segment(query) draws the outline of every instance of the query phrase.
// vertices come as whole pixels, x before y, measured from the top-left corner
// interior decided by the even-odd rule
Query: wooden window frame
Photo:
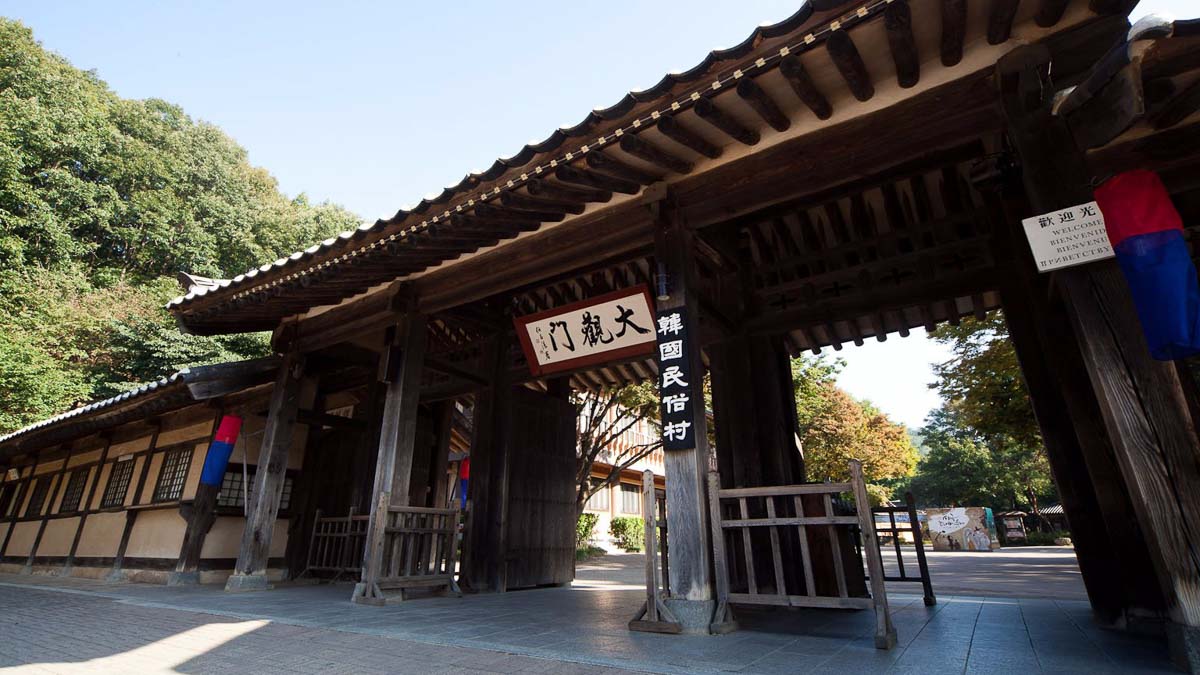
[[[194,445],[184,444],[167,448],[162,453],[163,458],[151,497],[151,503],[178,501],[182,498],[194,455]]]
[[[242,479],[243,465],[231,463],[227,466],[218,495],[216,505],[220,512],[231,515],[241,515],[243,508],[243,503],[240,499],[243,493]],[[299,473],[294,470],[286,470],[284,478],[283,490],[278,513],[280,517],[285,517],[290,513],[291,499],[294,493],[294,485]],[[246,476],[249,481],[248,491],[252,493],[257,472],[257,465],[246,465]],[[233,494],[237,495],[238,499],[229,499],[222,494],[234,489]]]
[[[71,470],[66,480],[62,498],[58,511],[60,513],[75,513],[80,511],[80,507],[91,471],[91,467],[82,467]]]
[[[131,459],[113,462],[110,471],[106,485],[101,499],[100,508],[111,508],[124,506],[133,475],[133,469],[137,459]],[[120,495],[116,494],[116,489],[120,489]],[[144,459],[149,462],[149,455]],[[117,471],[121,471],[120,476]]]
[[[600,512],[610,512],[612,506],[611,485],[605,485],[601,490],[596,492],[589,498],[585,504],[585,510]],[[593,504],[593,500],[603,495],[604,505]],[[602,483],[604,479],[592,477],[590,480],[593,486],[597,483]]]
[[[24,518],[35,518],[41,516],[46,506],[45,502],[50,492],[54,476],[53,474],[45,474],[39,477],[32,478],[33,485],[30,491],[30,495],[23,512]]]
[[[636,485],[620,483],[619,488],[621,499],[619,510],[622,515],[640,515],[642,510],[641,498],[641,487]],[[626,510],[626,494],[636,495],[636,499],[632,502],[633,506],[633,510]]]

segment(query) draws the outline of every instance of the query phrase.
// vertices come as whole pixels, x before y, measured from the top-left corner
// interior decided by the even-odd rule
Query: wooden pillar
[[[1108,435],[1102,425],[1095,424],[1102,416],[1079,350],[1079,343],[1061,305],[1050,296],[1047,275],[1039,275],[1019,223],[1022,216],[1032,212],[1022,186],[1003,185],[1003,189],[984,189],[989,213],[996,214],[995,244],[1016,265],[1000,289],[1005,317],[1048,456],[1050,467],[1070,528],[1084,583],[1097,620],[1117,628],[1138,620],[1160,621],[1164,606],[1154,570]]]
[[[464,544],[464,558],[460,585],[471,590],[502,592],[506,590],[504,557],[506,546],[508,468],[512,404],[510,374],[511,339],[506,331],[492,336],[484,347],[483,370],[489,380],[488,387],[476,395],[470,455],[471,469],[468,487],[469,506]]]
[[[99,486],[100,478],[112,444],[111,432],[103,432],[104,446],[94,470],[91,474],[90,484],[87,491],[85,500],[81,504],[81,513],[66,562],[62,572],[65,577],[70,574],[88,517],[93,509],[94,500]]]
[[[43,506],[42,519],[26,562],[23,571],[31,573],[36,560],[36,555],[48,523],[51,513],[59,494],[63,489],[68,470],[68,465],[73,454],[72,448],[68,443],[62,466],[55,476],[53,486],[48,496],[48,500]]]
[[[107,577],[108,581],[124,581],[123,564],[132,532],[138,516],[141,511],[132,507],[138,505],[148,477],[150,464],[157,445],[162,425],[161,420],[157,419],[152,422],[154,428],[149,445],[144,457],[138,480],[134,488],[132,500],[125,508],[126,520],[113,565]]]
[[[1055,283],[1079,343],[1100,411],[1151,552],[1167,604],[1172,648],[1178,660],[1200,668],[1200,489],[1200,444],[1173,364],[1152,359],[1146,346],[1126,283],[1115,263],[1111,260],[1055,271]],[[1045,213],[1093,200],[1085,157],[1075,146],[1065,122],[1050,113],[1050,55],[1046,48],[1036,45],[1011,52],[997,64],[997,79],[1011,139],[1022,161],[1024,185],[1036,213]]]
[[[431,501],[429,505],[433,508],[447,508],[449,497],[448,492],[449,486],[447,475],[452,428],[455,410],[455,402],[452,398],[437,404],[435,417],[437,428],[437,439],[434,450],[431,473]]]
[[[225,588],[227,592],[262,590],[269,588],[267,573],[270,547],[280,503],[290,447],[292,443],[304,383],[304,356],[294,352],[284,355],[274,383],[259,455],[255,480],[240,548],[233,575],[227,581]]]
[[[695,448],[665,451],[665,470],[670,578],[671,608],[685,630],[707,632],[715,605],[709,558],[711,553],[705,487],[709,456],[705,404],[692,405],[692,425]],[[669,198],[651,204],[656,223],[655,240],[655,258],[669,276],[668,298],[658,300],[658,311],[681,309],[686,319],[685,332],[692,337],[690,353],[684,356],[690,361],[689,397],[696,402],[704,402],[703,377],[705,370],[700,351],[699,302],[695,268],[693,236]]]
[[[393,329],[380,365],[381,379],[387,383],[374,483],[371,516],[368,527],[361,582],[356,585],[352,598],[353,602],[367,604],[383,604],[387,599],[378,584],[382,575],[383,553],[389,508],[395,505],[408,506],[420,391],[420,376],[424,357],[426,337],[426,317],[412,310],[411,305]]]
[[[34,461],[30,469],[30,473],[21,484],[11,506],[12,510],[12,516],[10,519],[10,525],[0,546],[0,561],[3,560],[13,533],[16,528],[16,522],[20,515],[20,511],[24,501],[29,492],[29,488],[32,483],[36,470],[40,462],[41,456],[41,452],[34,452]]]
[[[175,571],[168,575],[167,585],[199,584],[199,565],[202,547],[208,532],[215,521],[215,508],[221,485],[209,485],[200,481],[191,505],[180,510],[187,523],[183,540]],[[207,453],[212,444],[223,416],[223,410],[218,407],[208,441]]]

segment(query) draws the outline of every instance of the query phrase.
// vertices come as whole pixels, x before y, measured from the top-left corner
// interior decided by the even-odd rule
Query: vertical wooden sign
[[[696,448],[693,408],[695,403],[691,399],[691,382],[693,375],[690,354],[691,346],[685,307],[661,310],[656,315],[660,394],[660,404],[663,446],[666,451]]]

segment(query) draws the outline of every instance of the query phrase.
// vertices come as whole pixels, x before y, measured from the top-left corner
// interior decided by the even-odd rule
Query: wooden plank
[[[729,601],[736,604],[775,605],[798,607],[841,609],[869,609],[873,606],[870,598],[810,596],[802,595],[777,596],[773,595],[758,595],[742,593],[730,593]]]
[[[839,494],[852,491],[851,483],[814,483],[810,484],[721,489],[720,498],[760,497],[767,496],[788,496],[808,494]]]
[[[797,525],[805,585],[806,596],[812,597],[816,595],[816,587],[814,578],[813,567],[807,530],[805,525]],[[805,518],[805,513],[801,497],[797,495],[794,499],[795,508],[798,518]]]
[[[877,536],[874,527],[874,519],[864,481],[861,462],[857,460],[850,460],[851,480],[862,538],[862,546],[867,565],[870,580],[872,600],[876,616],[875,646],[879,649],[890,649],[896,645],[896,631],[891,622],[884,578],[883,566]]]
[[[789,526],[818,526],[853,525],[858,523],[857,516],[827,516],[823,517],[778,517],[727,519],[722,521],[722,527],[727,528],[743,528]]]
[[[835,526],[827,525],[828,538],[838,592],[839,596],[844,598],[848,596],[847,580],[839,544],[840,540]],[[830,494],[824,494],[822,500],[824,512],[828,517],[832,517],[834,510]]]
[[[659,622],[658,609],[659,587],[656,561],[657,553],[657,532],[655,511],[656,507],[654,479],[654,473],[648,469],[643,472],[642,491],[642,507],[644,530],[645,576],[647,593],[645,619],[650,622]]]
[[[787,587],[784,575],[779,533],[776,526],[771,526],[769,530],[775,579],[775,594],[787,595]],[[775,520],[775,505],[773,497],[766,497],[766,508],[769,520]]]

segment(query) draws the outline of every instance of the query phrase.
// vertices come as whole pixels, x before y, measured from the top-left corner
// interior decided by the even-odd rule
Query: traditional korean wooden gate
[[[823,483],[765,487],[721,489],[719,473],[709,473],[709,498],[718,604],[712,626],[713,632],[723,632],[735,628],[731,603],[827,608],[874,609],[876,616],[875,645],[881,649],[890,649],[895,643],[896,635],[889,616],[881,556],[860,462],[854,459],[850,463],[851,480],[847,483]],[[832,536],[835,528],[855,528],[860,528],[870,581],[871,597],[850,597],[841,552],[837,549],[839,537]],[[829,528],[838,594],[834,596],[819,595],[813,569],[812,544],[818,539],[809,537],[809,528]],[[783,558],[779,529],[796,527],[799,539],[804,582],[804,594],[789,593],[786,582],[785,565],[796,563]],[[755,577],[754,555],[750,535],[752,528],[767,528],[770,537],[774,577],[773,588],[764,593]],[[856,516],[838,516],[832,508],[833,496],[852,491],[856,506]],[[729,571],[740,556],[747,573],[747,592],[732,592]],[[824,506],[820,515],[806,514],[803,497],[819,495]],[[751,517],[750,500],[764,500],[765,518]],[[742,543],[741,549],[726,546],[726,531],[736,531]],[[793,509],[795,516],[779,514]]]
[[[575,488],[574,483],[575,461],[576,409],[569,401],[524,389],[514,389],[512,436],[507,481],[506,547],[504,557],[506,590],[529,587],[570,583],[574,576]]]

